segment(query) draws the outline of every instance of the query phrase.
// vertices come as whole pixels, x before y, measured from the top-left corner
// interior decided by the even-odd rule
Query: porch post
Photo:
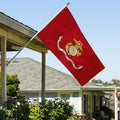
[[[83,109],[82,104],[83,104],[82,97],[83,95],[82,88],[79,94],[80,106],[80,114],[84,113],[83,112],[82,107]]]
[[[118,98],[117,93],[117,89],[115,89],[115,120],[118,120]]]
[[[93,108],[93,91],[91,94],[91,107],[90,114],[90,118],[92,118]]]
[[[6,37],[2,38],[1,39],[1,96],[2,108],[6,107],[4,105],[5,101],[7,101],[6,87],[6,46],[7,42]]]
[[[41,86],[42,84],[41,89],[41,100],[43,104],[45,101],[45,53],[42,53],[42,82]]]

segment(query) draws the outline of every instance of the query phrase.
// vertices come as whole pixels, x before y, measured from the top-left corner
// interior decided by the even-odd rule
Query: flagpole
[[[18,51],[14,57],[10,59],[11,60],[7,62],[7,66],[11,63],[22,50],[35,38],[38,33],[36,33],[26,44],[22,47],[20,51]]]
[[[22,50],[35,38],[39,32],[43,30],[43,28],[47,26],[60,12],[71,3],[68,2],[55,16],[49,21],[46,25],[33,36],[21,49],[21,50],[17,52],[15,56],[11,59],[9,59],[11,60],[7,62],[7,66],[11,63]]]

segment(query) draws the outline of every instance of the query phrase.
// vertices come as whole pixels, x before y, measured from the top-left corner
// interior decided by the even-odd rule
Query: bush
[[[9,98],[6,104],[6,108],[7,108],[5,112],[6,112],[6,119],[13,120],[67,120],[72,114],[73,116],[73,106],[69,105],[69,103],[63,100],[58,99],[46,101],[43,105],[43,103],[35,102],[33,105],[31,102],[31,104],[27,101],[25,101],[25,98],[21,96],[15,96],[17,97],[12,98],[14,97],[9,97]],[[71,119],[74,120],[78,120],[76,119]]]
[[[14,97],[9,97],[7,102],[6,103],[6,109],[7,107],[6,112],[6,117],[11,120],[17,120],[15,119],[20,120],[28,120],[30,112],[29,108],[29,104],[26,100],[25,102],[25,97],[21,96],[17,95],[19,96],[17,96],[13,98]]]
[[[0,110],[0,120],[4,120],[5,118],[6,113],[5,110],[1,109]]]
[[[34,104],[30,104],[30,110],[29,119],[32,120],[42,120],[44,118],[44,114],[42,110],[40,109],[39,104],[33,105]]]
[[[78,116],[77,118],[77,113],[76,115],[72,115],[68,120],[79,120]]]
[[[7,92],[7,96],[11,96],[14,97],[18,94],[20,81],[19,80],[17,75],[8,75],[8,73],[6,78]],[[1,71],[0,73],[0,90],[1,88]],[[0,98],[1,100],[1,96]]]
[[[7,95],[9,96],[13,96],[11,97],[17,96],[19,88],[18,85],[19,87],[20,82],[17,75],[8,75],[7,73]]]
[[[48,100],[50,101],[46,101],[44,104],[40,103],[39,105],[39,103],[35,105],[33,104],[30,105],[30,112],[29,119],[34,120],[67,120],[73,113],[73,106],[69,105],[69,103],[63,100],[57,99],[53,100],[55,101]]]

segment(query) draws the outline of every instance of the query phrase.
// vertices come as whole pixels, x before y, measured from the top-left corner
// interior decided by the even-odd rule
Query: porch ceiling
[[[27,42],[28,41],[30,40],[32,36],[36,34],[37,31],[33,29],[28,26],[27,26],[22,23],[21,23],[14,19],[8,16],[3,13],[0,12],[0,39],[5,38],[7,39],[7,51],[16,51],[11,47],[14,46],[23,47]],[[38,37],[37,37],[33,39],[31,43],[29,43],[29,46],[28,44],[27,48],[40,52],[47,52],[47,47],[42,43]],[[0,50],[1,48],[1,41],[0,43]]]

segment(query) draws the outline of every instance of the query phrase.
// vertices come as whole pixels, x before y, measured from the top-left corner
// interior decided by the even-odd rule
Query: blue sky
[[[94,0],[62,0],[19,0],[21,1],[13,0],[1,0],[0,3],[0,11],[3,12],[9,16],[35,29],[36,30],[40,30],[47,23],[53,18],[53,16],[59,12],[67,2],[70,2],[70,5],[68,7],[75,19],[84,35],[91,46],[99,58],[102,62],[104,64],[105,68],[105,69],[93,78],[98,79],[100,79],[104,81],[109,81],[113,79],[120,79],[120,6],[120,1],[118,0],[98,0],[100,1]],[[69,74],[70,74],[67,70],[57,59],[53,54],[49,51],[47,55],[46,56],[46,64],[52,67],[60,70]],[[31,50],[25,49],[16,57],[30,57],[38,61],[41,61],[41,54],[37,52],[35,52]],[[15,53],[7,53],[7,57],[13,57]]]

